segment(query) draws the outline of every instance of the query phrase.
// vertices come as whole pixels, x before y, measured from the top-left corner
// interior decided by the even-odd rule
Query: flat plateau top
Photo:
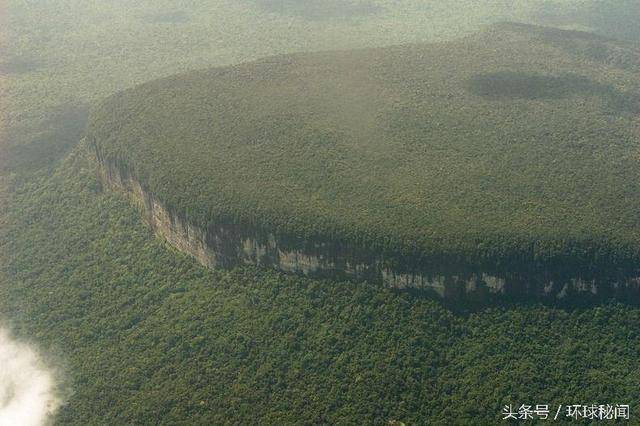
[[[279,56],[236,66],[198,71],[151,82],[113,96],[96,109],[87,135],[104,158],[128,170],[154,195],[198,224],[207,224],[222,220],[256,224],[304,236],[337,237],[384,248],[497,259],[505,258],[606,260],[626,264],[639,261],[640,241],[640,50],[631,45],[587,34],[514,24],[499,24],[476,35],[453,42],[350,51],[327,52]]]

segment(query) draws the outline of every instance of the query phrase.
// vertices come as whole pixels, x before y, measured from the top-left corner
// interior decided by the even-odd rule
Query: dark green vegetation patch
[[[460,258],[564,263],[570,260],[580,267],[596,264],[632,267],[637,264],[640,237],[639,96],[640,72],[584,53],[581,47],[598,43],[609,48],[616,43],[593,35],[512,24],[502,24],[458,42],[375,49],[280,56],[238,66],[201,71],[155,81],[110,97],[92,118],[89,135],[105,158],[133,171],[145,187],[174,209],[199,224],[223,221],[257,224],[300,235],[348,239],[384,249],[450,255]],[[617,54],[637,62],[640,52],[620,43]]]

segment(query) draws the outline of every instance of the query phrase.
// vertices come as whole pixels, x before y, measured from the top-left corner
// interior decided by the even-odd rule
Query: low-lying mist
[[[56,394],[56,386],[53,373],[45,364],[36,351],[29,345],[15,340],[6,329],[0,328],[0,425],[38,426],[46,424],[61,404],[61,400]]]

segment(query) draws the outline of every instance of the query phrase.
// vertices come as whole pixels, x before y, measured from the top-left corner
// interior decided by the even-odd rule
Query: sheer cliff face
[[[194,257],[198,262],[207,267],[231,267],[241,265],[254,265],[312,277],[370,281],[399,289],[420,289],[437,295],[445,299],[479,301],[500,297],[562,299],[577,296],[581,298],[636,298],[640,290],[640,276],[588,276],[560,274],[549,271],[528,272],[488,270],[466,266],[459,267],[432,262],[411,260],[398,255],[375,253],[364,248],[333,241],[305,241],[294,236],[278,235],[268,230],[225,223],[212,223],[205,228],[193,224],[181,212],[172,212],[156,196],[145,189],[134,175],[125,166],[104,160],[98,152],[99,174],[105,187],[125,194],[140,207],[145,219],[156,234],[178,250]]]

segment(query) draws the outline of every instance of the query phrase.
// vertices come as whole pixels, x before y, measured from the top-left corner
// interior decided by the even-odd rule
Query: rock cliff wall
[[[434,293],[445,299],[480,301],[497,297],[518,298],[566,299],[575,297],[605,299],[611,297],[637,300],[640,293],[640,273],[636,276],[610,274],[585,276],[561,274],[546,270],[524,272],[484,270],[467,266],[458,268],[438,262],[418,262],[398,256],[385,255],[343,243],[328,241],[304,241],[293,236],[278,235],[267,230],[212,222],[206,229],[195,225],[181,214],[172,212],[153,194],[146,190],[125,166],[106,160],[97,151],[100,179],[106,187],[125,193],[140,207],[146,220],[157,235],[179,250],[192,256],[206,267],[231,267],[244,264],[272,268],[285,272],[301,274],[312,277],[368,281],[382,283],[386,286],[399,289],[419,289]]]

